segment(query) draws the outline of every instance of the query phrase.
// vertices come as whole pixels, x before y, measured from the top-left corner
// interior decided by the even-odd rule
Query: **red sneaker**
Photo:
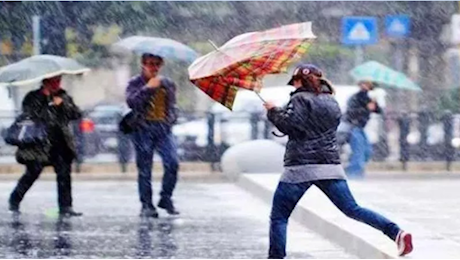
[[[412,235],[401,230],[398,234],[396,238],[396,242],[398,249],[399,255],[402,256],[409,254],[413,250],[412,239]]]

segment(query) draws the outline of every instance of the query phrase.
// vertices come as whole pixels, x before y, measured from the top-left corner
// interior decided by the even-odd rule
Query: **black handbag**
[[[133,132],[141,126],[143,122],[143,119],[141,114],[133,111],[132,109],[131,111],[126,114],[121,120],[119,124],[119,129],[122,133],[127,134],[129,134]]]
[[[33,120],[28,116],[24,115],[20,115],[14,122],[6,131],[4,139],[6,143],[15,146],[21,146],[40,145],[44,144],[48,142],[48,136],[46,126],[44,123],[37,121]]]

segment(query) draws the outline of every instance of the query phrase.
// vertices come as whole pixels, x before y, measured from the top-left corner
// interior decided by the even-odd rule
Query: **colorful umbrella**
[[[265,75],[286,72],[288,66],[301,58],[301,55],[305,53],[310,44],[312,39],[316,38],[312,32],[312,26],[311,22],[307,22],[288,25],[264,31],[247,33],[235,37],[219,48],[212,52],[198,59],[188,68],[190,81],[197,86],[213,99],[222,104],[231,110],[238,88],[242,88],[259,92],[262,87],[262,79]]]
[[[66,74],[73,75],[82,74],[91,70],[83,66],[76,61],[72,59],[64,57],[51,55],[36,55],[12,64],[0,68],[0,85],[11,85],[18,86],[41,82],[43,79]]]
[[[386,66],[375,61],[370,61],[360,65],[356,67],[350,71],[351,76],[357,81],[370,81],[382,84],[384,86],[396,88],[404,90],[421,91],[422,89],[415,83],[405,75]]]
[[[134,36],[120,40],[113,45],[113,50],[129,50],[141,55],[145,53],[149,53],[155,55],[165,58],[179,60],[191,63],[198,57],[198,53],[191,48],[181,43],[171,39],[154,37]]]

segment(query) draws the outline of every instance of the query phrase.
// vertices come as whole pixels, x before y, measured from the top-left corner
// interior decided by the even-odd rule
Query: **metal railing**
[[[383,117],[374,114],[366,130],[374,150],[372,160],[377,161],[400,161],[406,170],[409,161],[445,161],[446,169],[450,170],[452,162],[460,160],[460,115],[455,115],[447,111],[443,113],[423,112],[400,114],[389,114]],[[257,113],[235,113],[227,114],[205,113],[182,113],[172,132],[177,139],[179,157],[183,161],[200,161],[209,163],[217,170],[222,155],[229,147],[245,141],[257,139],[272,139],[283,144],[287,141],[287,137],[281,138],[275,137],[271,133],[276,130],[266,118],[265,114]],[[71,125],[74,132],[78,156],[76,162],[78,171],[82,164],[89,163],[106,162],[119,163],[121,171],[126,172],[128,163],[134,161],[134,150],[129,136],[122,134],[118,129],[118,123],[122,117],[121,113],[114,113],[108,115],[91,116],[91,111],[87,111],[85,118]],[[2,137],[0,144],[0,162],[6,162],[13,163],[15,148],[5,144]],[[0,111],[0,133],[10,126],[17,114],[16,112]]]

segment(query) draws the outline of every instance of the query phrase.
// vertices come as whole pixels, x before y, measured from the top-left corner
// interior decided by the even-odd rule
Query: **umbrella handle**
[[[267,103],[258,92],[254,91],[255,94],[256,92],[256,95],[260,98],[263,103]]]
[[[212,40],[208,39],[208,40],[210,43],[215,49],[215,50],[223,53]],[[267,103],[266,102],[261,96],[258,92],[254,91],[256,94],[260,99],[263,103]]]

